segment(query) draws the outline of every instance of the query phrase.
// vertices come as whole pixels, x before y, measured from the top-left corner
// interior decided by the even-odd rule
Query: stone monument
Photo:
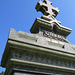
[[[36,6],[36,10],[42,12],[43,14],[44,15],[40,18],[36,18],[36,19],[33,25],[30,30],[32,34],[20,31],[18,32],[13,29],[10,29],[10,31],[8,39],[5,50],[2,57],[1,66],[5,68],[6,68],[5,74],[3,75],[75,75],[75,45],[71,44],[66,38],[72,31],[72,30],[68,28],[61,25],[61,22],[56,19],[55,18],[59,12],[59,9],[52,6],[52,2],[51,2],[48,0],[44,0],[43,2],[40,0],[39,1]]]

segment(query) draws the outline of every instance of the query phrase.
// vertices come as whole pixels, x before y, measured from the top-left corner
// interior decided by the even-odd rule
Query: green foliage
[[[3,75],[4,74],[3,70],[1,74],[0,72],[0,75]]]

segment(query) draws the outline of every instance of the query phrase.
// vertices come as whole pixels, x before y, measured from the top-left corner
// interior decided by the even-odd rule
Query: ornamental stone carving
[[[70,68],[75,68],[75,61],[70,62],[72,61],[67,59],[57,57],[57,56],[48,55],[41,53],[34,52],[30,52],[26,50],[22,52],[21,50],[17,50],[19,51],[15,50],[15,53],[14,51],[13,55],[14,53],[13,58],[27,61],[39,63],[53,65],[60,66]]]
[[[37,11],[41,11],[43,14],[42,18],[50,21],[54,21],[60,24],[60,22],[55,19],[55,18],[59,12],[59,10],[56,6],[56,8],[52,6],[52,2],[51,2],[48,0],[44,0],[43,2],[40,0],[39,1],[36,6],[37,7],[35,7]]]

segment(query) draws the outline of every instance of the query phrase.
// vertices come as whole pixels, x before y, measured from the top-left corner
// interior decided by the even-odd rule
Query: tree
[[[3,75],[4,74],[3,70],[1,74],[0,72],[0,75]]]

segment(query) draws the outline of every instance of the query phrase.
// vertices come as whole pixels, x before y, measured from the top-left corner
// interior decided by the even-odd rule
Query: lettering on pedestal
[[[47,31],[43,31],[43,36],[50,38],[56,39],[62,41],[66,41],[67,42],[65,37],[58,34],[56,34],[52,32]]]

